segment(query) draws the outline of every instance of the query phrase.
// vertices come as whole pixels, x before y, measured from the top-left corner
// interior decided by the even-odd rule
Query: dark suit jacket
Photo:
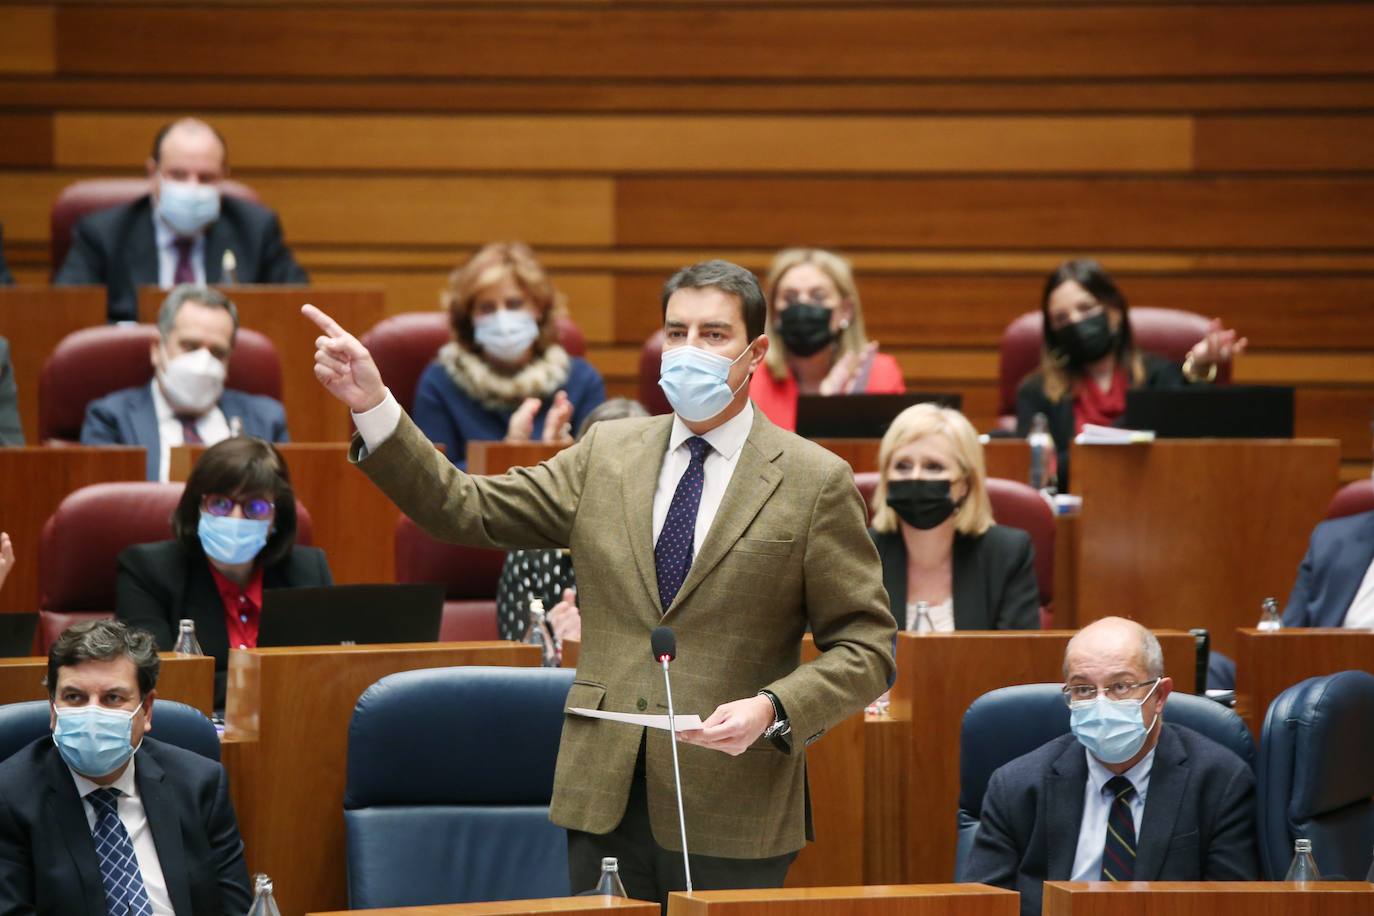
[[[141,445],[147,449],[146,473],[149,480],[158,480],[160,452],[159,426],[150,386],[146,384],[117,391],[91,402],[87,407],[80,436],[81,443],[91,445]],[[281,403],[269,397],[225,389],[218,405],[227,418],[240,417],[244,434],[274,442],[284,442],[289,440],[284,409]]]
[[[981,536],[972,537],[957,533],[954,541],[952,562],[953,610],[956,630],[1038,629],[1040,601],[1034,565],[1034,552],[1030,537],[1024,530],[995,525]],[[900,533],[880,533],[869,529],[882,562],[884,584],[889,595],[891,612],[901,628],[907,618],[907,553]]]
[[[229,646],[223,606],[207,559],[199,546],[191,548],[176,540],[129,546],[117,558],[116,616],[127,623],[152,632],[161,651],[173,649],[180,619],[193,619],[202,650],[216,659],[216,708],[223,708]],[[324,552],[319,548],[295,546],[285,559],[264,569],[264,589],[291,587],[313,587],[333,585]]]
[[[10,358],[10,347],[6,338],[0,336],[0,446],[16,446],[25,444],[17,402],[17,387]]]
[[[1058,464],[1058,488],[1061,493],[1068,492],[1069,482],[1068,464],[1069,448],[1075,435],[1074,399],[1066,395],[1057,402],[1051,402],[1045,393],[1043,375],[1037,370],[1023,380],[1017,390],[1016,415],[1016,436],[1023,437],[1028,436],[1034,416],[1039,413],[1045,414],[1056,448]],[[1145,368],[1145,377],[1139,388],[1179,388],[1188,385],[1180,366],[1146,352],[1143,356]]]
[[[94,842],[74,780],[49,736],[43,736],[0,764],[0,914],[104,914],[107,907]],[[178,916],[246,913],[251,901],[242,844],[222,765],[196,754],[146,737],[136,754],[135,775],[173,907]]]
[[[1320,522],[1312,533],[1308,550],[1300,566],[1298,577],[1283,615],[1283,626],[1306,627],[1340,627],[1374,557],[1374,511]]]
[[[1236,755],[1193,730],[1164,723],[1155,753],[1137,845],[1135,879],[1145,881],[1201,881],[1258,880],[1258,867],[1255,840],[1255,780],[1249,768]],[[985,883],[1019,891],[1023,916],[1040,914],[1044,880],[1070,880],[1081,825],[1088,771],[1084,748],[1070,733],[1000,767],[989,780],[973,849],[962,880]]]
[[[137,320],[137,287],[159,284],[159,267],[151,195],[146,195],[133,202],[104,209],[83,217],[75,226],[69,254],[53,280],[54,285],[100,284],[108,287],[108,320]],[[307,284],[308,277],[285,244],[276,213],[260,205],[222,195],[220,217],[205,230],[205,278],[210,285],[222,281],[222,260],[226,249],[235,252],[237,283]]]
[[[0,285],[12,285],[14,281],[6,262],[4,255],[3,244],[3,226],[0,224]]]

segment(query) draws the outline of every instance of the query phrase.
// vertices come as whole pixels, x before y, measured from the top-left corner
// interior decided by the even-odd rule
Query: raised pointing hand
[[[376,366],[369,353],[356,338],[341,327],[334,319],[312,304],[306,304],[301,307],[302,314],[316,325],[323,333],[315,341],[316,346],[314,372],[316,377],[333,396],[350,407],[353,412],[360,413],[377,406],[385,397],[386,390]]]

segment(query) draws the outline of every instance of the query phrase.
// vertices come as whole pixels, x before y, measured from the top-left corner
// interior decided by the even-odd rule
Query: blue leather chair
[[[1314,856],[1322,874],[1340,874],[1351,880],[1362,880],[1370,866],[1374,837],[1374,697],[1374,674],[1352,670],[1308,679],[1285,690],[1270,704],[1261,733],[1257,791],[1261,866],[1269,880],[1282,880],[1292,859],[1295,838],[1312,839]]]
[[[198,709],[176,701],[156,699],[153,708],[151,738],[186,749],[218,762],[220,758],[220,740],[213,724]],[[35,740],[50,733],[50,705],[46,699],[0,706],[0,760],[6,759]]]
[[[956,880],[963,880],[965,867],[973,846],[987,785],[995,769],[1069,732],[1069,711],[1061,692],[1062,683],[1011,686],[992,691],[976,699],[966,712],[961,726],[960,791],[957,818]],[[1243,721],[1234,711],[1209,699],[1175,691],[1165,703],[1165,721],[1195,730],[1234,752],[1254,770],[1256,758],[1255,745]]]
[[[350,726],[345,807],[350,909],[565,896],[569,891],[566,831],[547,820],[566,698],[575,673],[569,669],[482,667],[414,670],[389,676],[372,685],[358,700]]]

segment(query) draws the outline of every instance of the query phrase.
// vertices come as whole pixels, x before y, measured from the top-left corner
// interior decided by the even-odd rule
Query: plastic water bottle
[[[1040,491],[1053,493],[1057,485],[1057,455],[1054,441],[1049,431],[1048,420],[1044,413],[1038,413],[1033,417],[1027,441],[1030,449],[1029,485]]]
[[[1312,845],[1310,839],[1300,838],[1295,840],[1294,847],[1295,851],[1294,856],[1284,880],[1288,882],[1310,882],[1319,881],[1321,876],[1312,853]]]
[[[914,609],[909,612],[910,617],[908,629],[912,632],[919,634],[934,632],[933,623],[929,614],[929,603],[925,601],[918,601]]]
[[[1276,599],[1268,596],[1262,603],[1262,610],[1257,629],[1267,632],[1279,631],[1282,627],[1281,617],[1279,613]]]
[[[179,624],[179,630],[174,649],[177,654],[187,656],[201,656],[205,654],[197,639],[194,619],[180,619]]]
[[[602,861],[602,869],[600,878],[593,894],[598,895],[624,898],[628,896],[618,873],[618,859],[613,857],[604,857]]]
[[[254,897],[247,916],[281,916],[281,912],[276,903],[273,894],[273,882],[267,875],[262,873],[254,875]]]
[[[529,616],[525,638],[525,643],[540,647],[543,667],[556,667],[558,663],[557,652],[546,624],[546,616],[542,600],[538,598],[531,598],[529,605]]]

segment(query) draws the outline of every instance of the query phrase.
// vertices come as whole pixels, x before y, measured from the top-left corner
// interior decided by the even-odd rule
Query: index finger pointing
[[[323,331],[333,338],[348,334],[334,319],[312,304],[307,303],[301,306],[301,313],[314,323]]]

